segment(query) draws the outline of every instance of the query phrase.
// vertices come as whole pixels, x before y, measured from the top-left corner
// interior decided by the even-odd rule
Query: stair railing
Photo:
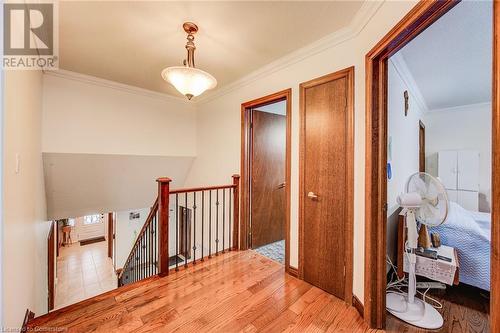
[[[181,266],[188,267],[216,255],[239,248],[239,175],[232,175],[233,183],[226,185],[170,190],[170,178],[157,178],[158,188],[158,196],[145,223],[138,236],[122,270],[118,276],[118,285],[120,286],[138,281],[154,275],[164,276],[169,274],[170,270],[178,270]]]

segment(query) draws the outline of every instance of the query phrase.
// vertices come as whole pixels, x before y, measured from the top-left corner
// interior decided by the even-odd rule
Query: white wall
[[[172,97],[160,97],[142,93],[137,89],[124,89],[120,85],[90,77],[71,73],[63,76],[49,74],[43,75],[43,105],[42,152],[138,155],[173,156],[196,156],[196,136],[195,109],[192,103]]]
[[[476,150],[480,152],[480,179],[479,190],[480,194],[479,203],[479,210],[486,212],[491,211],[491,144],[492,140],[491,127],[491,103],[484,103],[439,110],[432,110],[425,115],[426,131],[426,167],[428,172],[437,176],[437,153],[441,150]]]
[[[388,139],[391,143],[392,149],[392,153],[388,153],[388,162],[391,164],[392,176],[387,183],[387,201],[388,205],[387,220],[387,252],[393,262],[396,260],[397,234],[399,206],[396,201],[398,195],[403,192],[407,180],[410,175],[419,171],[419,122],[423,117],[423,109],[417,101],[416,94],[408,79],[406,69],[402,63],[396,59],[390,57],[388,65]],[[404,97],[404,91],[408,91],[409,97],[409,108],[407,116],[405,116],[404,109],[405,104]]]
[[[298,259],[298,185],[299,111],[299,83],[355,65],[355,174],[354,238],[354,293],[362,301],[364,296],[364,221],[365,115],[365,56],[372,47],[414,6],[415,2],[385,2],[361,32],[356,32],[347,39],[342,36],[325,48],[320,48],[303,57],[298,57],[294,60],[278,65],[265,74],[261,73],[238,87],[199,105],[197,119],[198,154],[186,184],[217,184],[230,182],[230,175],[240,171],[240,111],[241,103],[292,87],[292,108],[291,205],[291,225],[290,264],[296,267]],[[224,129],[215,131],[214,127]]]
[[[115,232],[115,238],[116,254],[115,261],[116,269],[122,268],[129,255],[133,245],[150,211],[150,208],[141,208],[133,210],[116,212],[116,219],[115,223],[116,227]],[[140,218],[131,220],[129,218],[130,212],[140,212]]]
[[[3,301],[2,308],[5,327],[20,328],[27,308],[39,315],[47,312],[47,237],[50,225],[46,220],[41,148],[42,74],[37,71],[5,71],[4,109],[3,194],[3,219],[4,223],[3,238]],[[19,171],[16,173],[16,153],[19,157]]]
[[[403,192],[408,178],[412,174],[419,171],[419,121],[422,120],[424,111],[417,102],[412,87],[408,86],[403,75],[395,65],[391,58],[388,65],[388,141],[392,142],[392,156],[388,156],[388,162],[390,162],[392,171],[392,178],[387,181],[387,189],[388,217],[399,207],[396,201],[398,195]],[[409,95],[409,108],[407,116],[405,116],[404,109],[404,91],[408,91]]]
[[[43,97],[42,146],[47,197],[48,214],[50,218],[63,218],[86,215],[95,212],[120,211],[152,204],[156,191],[156,178],[165,176],[172,178],[174,187],[182,186],[196,152],[196,114],[194,104],[183,98],[177,98],[93,77],[66,71],[56,71],[43,75]]]
[[[172,188],[177,188],[182,186],[195,157],[151,156],[100,154],[43,153],[44,170],[47,200],[47,211],[49,219],[56,219],[93,214],[97,212],[123,211],[135,207],[146,207],[152,204],[157,194],[157,184],[155,180],[160,177],[166,176],[172,179]]]

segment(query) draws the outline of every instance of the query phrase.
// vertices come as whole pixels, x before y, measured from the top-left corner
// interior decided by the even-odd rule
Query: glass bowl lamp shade
[[[194,67],[182,66],[176,66],[170,67],[164,69],[161,74],[163,79],[171,84],[181,93],[186,96],[189,100],[193,97],[200,95],[205,91],[216,87],[217,81],[212,75],[204,71]]]

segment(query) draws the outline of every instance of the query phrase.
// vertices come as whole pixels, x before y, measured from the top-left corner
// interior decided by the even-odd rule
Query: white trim
[[[478,109],[482,109],[491,108],[491,102],[484,102],[480,103],[476,103],[457,106],[444,108],[428,110],[429,114],[431,114],[443,112],[452,112],[469,111],[474,108]]]
[[[415,99],[416,102],[419,106],[423,113],[430,111],[421,92],[416,82],[403,57],[400,53],[397,53],[389,59],[398,73],[400,77],[408,88]]]
[[[206,103],[237,89],[252,83],[253,82],[272,73],[290,66],[298,62],[355,37],[361,32],[366,25],[379,9],[383,2],[381,1],[365,1],[348,26],[322,38],[304,47],[290,53],[281,58],[266,65],[235,81],[216,90],[207,92],[196,100],[197,104],[201,104]]]
[[[55,71],[45,71],[43,75],[48,75],[70,80],[81,82],[88,84],[114,89],[125,92],[158,99],[187,103],[190,103],[186,98],[182,97],[175,96],[146,89],[113,81],[100,78],[67,70],[60,69]]]

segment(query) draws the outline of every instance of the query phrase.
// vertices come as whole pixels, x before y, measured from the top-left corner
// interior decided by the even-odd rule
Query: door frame
[[[354,212],[354,87],[354,66],[347,68],[300,84],[300,123],[299,154],[299,276],[302,280],[304,276],[304,223],[305,217],[304,212],[305,200],[305,180],[304,178],[305,162],[305,90],[308,88],[345,77],[347,78],[348,89],[347,90],[347,113],[346,118],[347,122],[346,141],[346,184],[347,182],[345,209],[346,213],[345,226],[345,255],[346,259],[345,266],[344,299],[347,304],[351,305],[353,301],[353,230],[354,220],[353,216]]]
[[[425,172],[426,168],[425,152],[426,148],[426,131],[425,124],[421,121],[423,120],[419,120],[419,169],[420,172]],[[423,146],[420,145],[420,144],[423,140]],[[422,152],[423,154],[423,161],[421,160],[422,156]]]
[[[387,92],[388,82],[387,59],[456,5],[459,1],[420,1],[366,56],[366,154],[365,177],[365,266],[364,289],[364,319],[373,328],[384,328],[386,319],[385,297],[386,283],[386,266],[385,262],[386,242],[386,225],[385,221],[387,194],[386,165],[387,161]],[[500,331],[500,313],[494,310],[500,308],[500,86],[499,82],[500,72],[500,65],[498,61],[500,25],[500,4],[495,1],[493,5],[493,68],[492,83],[493,87],[492,100],[492,224],[490,319],[490,328],[492,332]]]
[[[109,211],[108,216],[108,230],[106,238],[107,238],[107,250],[108,256],[109,258],[113,258],[113,253],[114,233],[114,213]]]
[[[251,198],[250,193],[250,184],[249,179],[251,171],[249,167],[251,159],[250,116],[250,109],[266,105],[285,100],[286,102],[286,147],[285,170],[285,253],[285,271],[292,275],[297,276],[297,269],[290,266],[290,207],[291,203],[290,194],[291,164],[291,105],[292,89],[290,88],[269,95],[246,102],[241,104],[241,178],[240,182],[241,188],[241,194],[240,243],[240,249],[245,250],[249,248],[250,203]]]

